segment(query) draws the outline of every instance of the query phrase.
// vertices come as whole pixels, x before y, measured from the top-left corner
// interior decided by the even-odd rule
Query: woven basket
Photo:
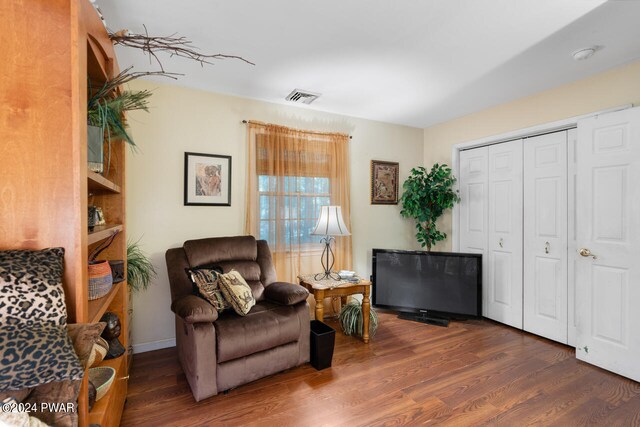
[[[116,372],[114,368],[108,367],[97,367],[89,369],[89,381],[92,382],[96,389],[96,401],[99,401],[109,390],[113,383],[115,376]]]
[[[108,294],[112,287],[113,282],[112,278],[111,269],[108,261],[93,261],[89,263],[88,269],[89,275],[89,300],[94,300],[103,297]]]

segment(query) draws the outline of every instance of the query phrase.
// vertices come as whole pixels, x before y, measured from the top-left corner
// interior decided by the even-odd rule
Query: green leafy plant
[[[88,122],[90,125],[100,127],[107,136],[108,143],[113,139],[121,139],[126,141],[134,149],[136,144],[127,132],[127,127],[124,113],[129,111],[138,110],[143,110],[148,112],[148,99],[151,95],[151,92],[145,90],[136,92],[130,91],[115,92],[110,96],[94,96],[89,100],[88,111]]]
[[[362,305],[357,301],[353,301],[343,306],[338,317],[340,324],[345,335],[355,335],[362,336],[363,332],[363,324]],[[369,333],[370,337],[374,336],[378,326],[378,318],[377,314],[373,308],[370,309]]]
[[[128,242],[127,249],[127,282],[132,292],[137,292],[141,290],[146,290],[149,286],[152,280],[157,274],[155,269],[150,259],[142,250],[139,245],[139,240],[135,242]]]
[[[124,91],[120,89],[124,84],[143,76],[160,74],[172,77],[170,73],[142,72],[130,72],[131,66],[113,78],[105,82],[95,90],[90,81],[88,90],[90,95],[87,106],[88,124],[100,128],[100,136],[106,136],[107,150],[107,161],[106,174],[110,170],[111,156],[111,143],[113,139],[126,141],[135,152],[136,144],[127,132],[126,111],[141,110],[148,112],[148,99],[152,94],[149,90],[137,91]]]
[[[460,201],[458,191],[454,189],[456,178],[452,175],[452,171],[446,164],[440,165],[436,163],[429,172],[423,167],[413,168],[409,177],[403,184],[403,194],[401,198],[402,207],[401,216],[415,219],[417,232],[416,237],[419,243],[429,251],[436,242],[446,239],[447,235],[436,228],[436,221],[446,210],[452,208],[454,204]]]
[[[88,102],[88,124],[101,128],[106,135],[108,143],[112,139],[123,139],[134,149],[136,144],[126,130],[126,111],[141,110],[148,112],[148,99],[152,94],[149,90],[135,91],[119,90],[123,85],[131,81],[144,76],[157,74],[148,72],[140,73],[130,72],[131,68],[127,68],[110,80],[105,82],[95,90],[89,87],[90,96]]]

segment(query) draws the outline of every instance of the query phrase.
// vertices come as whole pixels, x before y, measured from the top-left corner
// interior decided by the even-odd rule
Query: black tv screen
[[[386,308],[402,312],[418,313],[430,312],[461,317],[479,317],[482,313],[481,301],[482,275],[482,259],[480,254],[435,252],[373,249],[373,306]]]

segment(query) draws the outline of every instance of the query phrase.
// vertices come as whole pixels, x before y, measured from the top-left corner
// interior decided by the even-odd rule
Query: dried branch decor
[[[132,66],[123,70],[116,76],[105,82],[93,92],[91,81],[89,87],[91,98],[90,96],[89,104],[93,100],[107,97],[112,95],[112,92],[121,86],[134,80],[142,77],[153,76],[159,76],[171,78],[175,80],[183,74],[160,71],[131,72]]]
[[[149,36],[146,26],[144,26],[145,34],[137,34],[131,33],[127,30],[121,30],[114,33],[110,32],[109,35],[113,43],[128,47],[140,49],[150,55],[158,64],[163,72],[164,68],[156,53],[160,52],[166,52],[173,56],[181,57],[193,60],[198,62],[203,66],[206,64],[213,65],[212,60],[229,59],[237,59],[251,65],[255,64],[239,56],[222,54],[206,54],[200,53],[196,47],[192,45],[192,42],[183,36],[179,36],[175,33],[169,36]]]

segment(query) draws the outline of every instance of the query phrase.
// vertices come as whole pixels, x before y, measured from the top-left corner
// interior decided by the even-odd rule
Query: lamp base
[[[333,252],[331,248],[331,242],[335,240],[332,236],[326,236],[321,239],[321,243],[325,244],[321,258],[321,262],[324,272],[316,274],[314,277],[315,280],[340,280],[340,276],[336,273],[331,271],[333,267],[335,258]]]
[[[341,280],[341,277],[336,272],[328,271],[324,271],[326,272],[319,273],[314,276],[314,280],[337,280],[335,281]]]

